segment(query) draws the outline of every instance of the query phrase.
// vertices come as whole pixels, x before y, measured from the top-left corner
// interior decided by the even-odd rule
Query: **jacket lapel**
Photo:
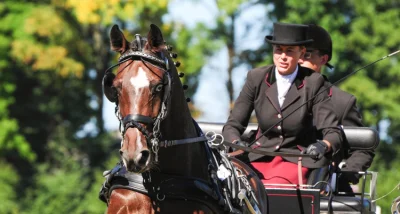
[[[298,99],[300,98],[300,96],[297,89],[296,84],[292,84],[288,92],[285,97],[285,99],[282,105],[281,109],[282,111],[284,110],[290,105]]]
[[[270,71],[267,72],[265,79],[265,83],[267,86],[265,93],[267,97],[271,103],[277,111],[277,112],[281,112],[281,111],[278,99],[278,94],[276,81],[275,74],[275,66],[272,66]]]
[[[298,91],[300,89],[304,86],[305,82],[304,83],[305,72],[301,66],[299,64],[298,69],[299,69],[297,75],[286,96],[281,108],[282,112],[284,110],[294,102],[300,98],[300,95]]]

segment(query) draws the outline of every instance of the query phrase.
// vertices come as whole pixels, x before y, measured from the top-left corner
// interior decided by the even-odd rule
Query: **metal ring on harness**
[[[399,211],[400,207],[400,196],[396,198],[392,203],[391,210],[391,214],[400,214],[400,209]]]
[[[218,134],[212,131],[208,131],[210,132],[207,132],[205,136],[206,136],[208,140],[207,139],[207,143],[208,143],[210,147],[217,147],[221,145],[222,145],[225,147],[225,145],[223,145],[223,144],[224,140],[224,137],[220,134]],[[221,140],[217,140],[218,137]]]
[[[163,195],[161,199],[160,197],[160,193],[157,193],[156,197],[158,201],[164,201],[166,196],[164,195],[166,194],[161,194]]]

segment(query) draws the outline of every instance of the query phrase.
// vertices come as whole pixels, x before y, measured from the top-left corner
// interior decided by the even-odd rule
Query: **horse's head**
[[[161,31],[156,25],[152,25],[146,39],[137,34],[132,42],[128,42],[116,24],[111,29],[110,37],[111,49],[120,53],[119,62],[107,70],[103,79],[103,90],[106,96],[111,102],[115,102],[117,106],[116,113],[122,125],[122,139],[120,153],[124,164],[129,171],[138,172],[142,172],[150,168],[153,151],[159,149],[152,146],[152,141],[160,136],[160,124],[166,115],[166,108],[171,89],[171,78],[169,72],[169,66],[166,48]],[[112,74],[112,68],[118,67],[117,74]]]

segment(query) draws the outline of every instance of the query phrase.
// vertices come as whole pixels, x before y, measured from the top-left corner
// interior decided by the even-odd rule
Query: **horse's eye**
[[[162,84],[158,84],[155,88],[155,92],[161,92],[163,88],[163,85]]]

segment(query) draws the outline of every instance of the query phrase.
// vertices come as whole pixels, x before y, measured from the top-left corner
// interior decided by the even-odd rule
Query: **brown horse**
[[[221,159],[209,147],[197,125],[191,116],[175,64],[172,60],[170,50],[165,44],[160,29],[152,24],[146,39],[137,34],[133,42],[128,42],[118,26],[114,25],[110,34],[111,49],[121,54],[118,64],[107,70],[103,80],[104,93],[109,100],[116,103],[116,113],[121,123],[122,139],[120,152],[123,165],[114,173],[116,178],[118,173],[124,175],[129,181],[124,180],[110,190],[108,201],[108,213],[211,213],[242,212],[249,213],[251,209],[245,206],[245,200],[237,196],[240,189],[233,190],[235,180],[224,186],[221,181],[216,175]],[[243,175],[241,179],[246,178],[251,193],[261,213],[266,213],[266,196],[264,188],[257,176],[248,166],[235,159],[231,159],[231,166]],[[116,76],[110,70],[118,65],[118,70]]]

